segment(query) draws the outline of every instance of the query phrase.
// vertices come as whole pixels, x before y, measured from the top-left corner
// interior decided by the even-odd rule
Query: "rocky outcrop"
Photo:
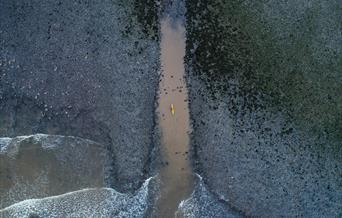
[[[231,208],[247,216],[264,217],[337,217],[341,215],[342,180],[341,125],[341,97],[338,93],[341,89],[341,49],[340,24],[336,1],[323,2],[314,0],[290,2],[286,1],[191,1],[187,2],[187,78],[189,89],[190,108],[193,125],[191,140],[195,168],[203,177],[210,190],[217,198],[224,199]]]
[[[158,63],[159,51],[156,36],[156,14],[145,14],[156,10],[152,1],[148,4],[144,4],[140,1],[114,1],[110,0],[100,1],[20,1],[5,0],[0,2],[0,137],[12,137],[39,133],[76,136],[95,141],[106,146],[113,156],[111,186],[122,191],[135,191],[148,176],[149,156],[153,145],[152,136],[154,125],[154,113],[155,95],[158,84]],[[144,7],[153,7],[145,10]],[[150,32],[154,37],[149,37]]]
[[[37,134],[38,135],[16,137],[14,138],[0,138],[0,200],[0,209],[10,205],[27,199],[48,197],[87,188],[104,187],[109,186],[108,182],[110,174],[110,162],[111,155],[105,146],[92,141],[74,137],[66,137],[62,136]]]

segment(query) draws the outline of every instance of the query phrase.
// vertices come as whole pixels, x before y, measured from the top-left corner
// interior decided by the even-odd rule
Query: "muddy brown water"
[[[161,186],[161,196],[157,203],[157,211],[158,217],[175,217],[175,213],[181,201],[189,197],[193,189],[193,174],[189,159],[189,133],[191,129],[189,119],[189,115],[187,90],[184,78],[185,71],[184,66],[185,44],[185,29],[182,22],[172,21],[170,18],[166,17],[161,20],[161,63],[162,73],[159,88],[159,106],[158,111],[159,119],[159,123],[162,133],[162,151],[163,159],[165,163],[160,172]],[[174,105],[175,111],[174,116],[171,112],[171,104]]]

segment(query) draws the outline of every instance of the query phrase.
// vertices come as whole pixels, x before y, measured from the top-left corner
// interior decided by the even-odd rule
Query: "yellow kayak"
[[[175,109],[173,104],[171,104],[170,108],[171,106],[171,114],[174,115],[175,113]]]

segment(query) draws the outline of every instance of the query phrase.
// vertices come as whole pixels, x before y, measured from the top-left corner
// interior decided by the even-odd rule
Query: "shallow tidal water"
[[[172,19],[166,15],[161,21],[161,65],[162,73],[159,88],[159,106],[158,110],[159,118],[159,124],[162,134],[162,146],[161,151],[164,164],[160,171],[161,187],[161,195],[156,205],[158,217],[175,217],[175,213],[181,201],[189,197],[193,189],[194,179],[189,159],[189,134],[190,128],[187,90],[184,77],[185,71],[184,66],[185,44],[186,39],[185,34],[185,28],[182,21]],[[174,115],[171,111],[171,104],[174,108]]]

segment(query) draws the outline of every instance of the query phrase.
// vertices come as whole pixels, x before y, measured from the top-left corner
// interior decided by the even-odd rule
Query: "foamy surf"
[[[203,178],[199,174],[195,174],[197,178],[197,182],[196,183],[195,188],[191,195],[188,199],[184,200],[180,203],[177,211],[174,217],[198,218],[196,217],[207,218],[235,218],[242,217],[238,213],[230,209],[227,204],[222,202],[215,196],[210,192],[204,183]]]
[[[0,218],[15,217],[21,218],[36,217],[64,217],[68,218],[99,217],[144,217],[150,205],[149,198],[150,191],[148,186],[154,178],[153,176],[145,181],[140,189],[134,194],[124,194],[110,188],[94,188],[84,189],[55,196],[48,197],[40,199],[30,199],[22,201],[0,210]]]

